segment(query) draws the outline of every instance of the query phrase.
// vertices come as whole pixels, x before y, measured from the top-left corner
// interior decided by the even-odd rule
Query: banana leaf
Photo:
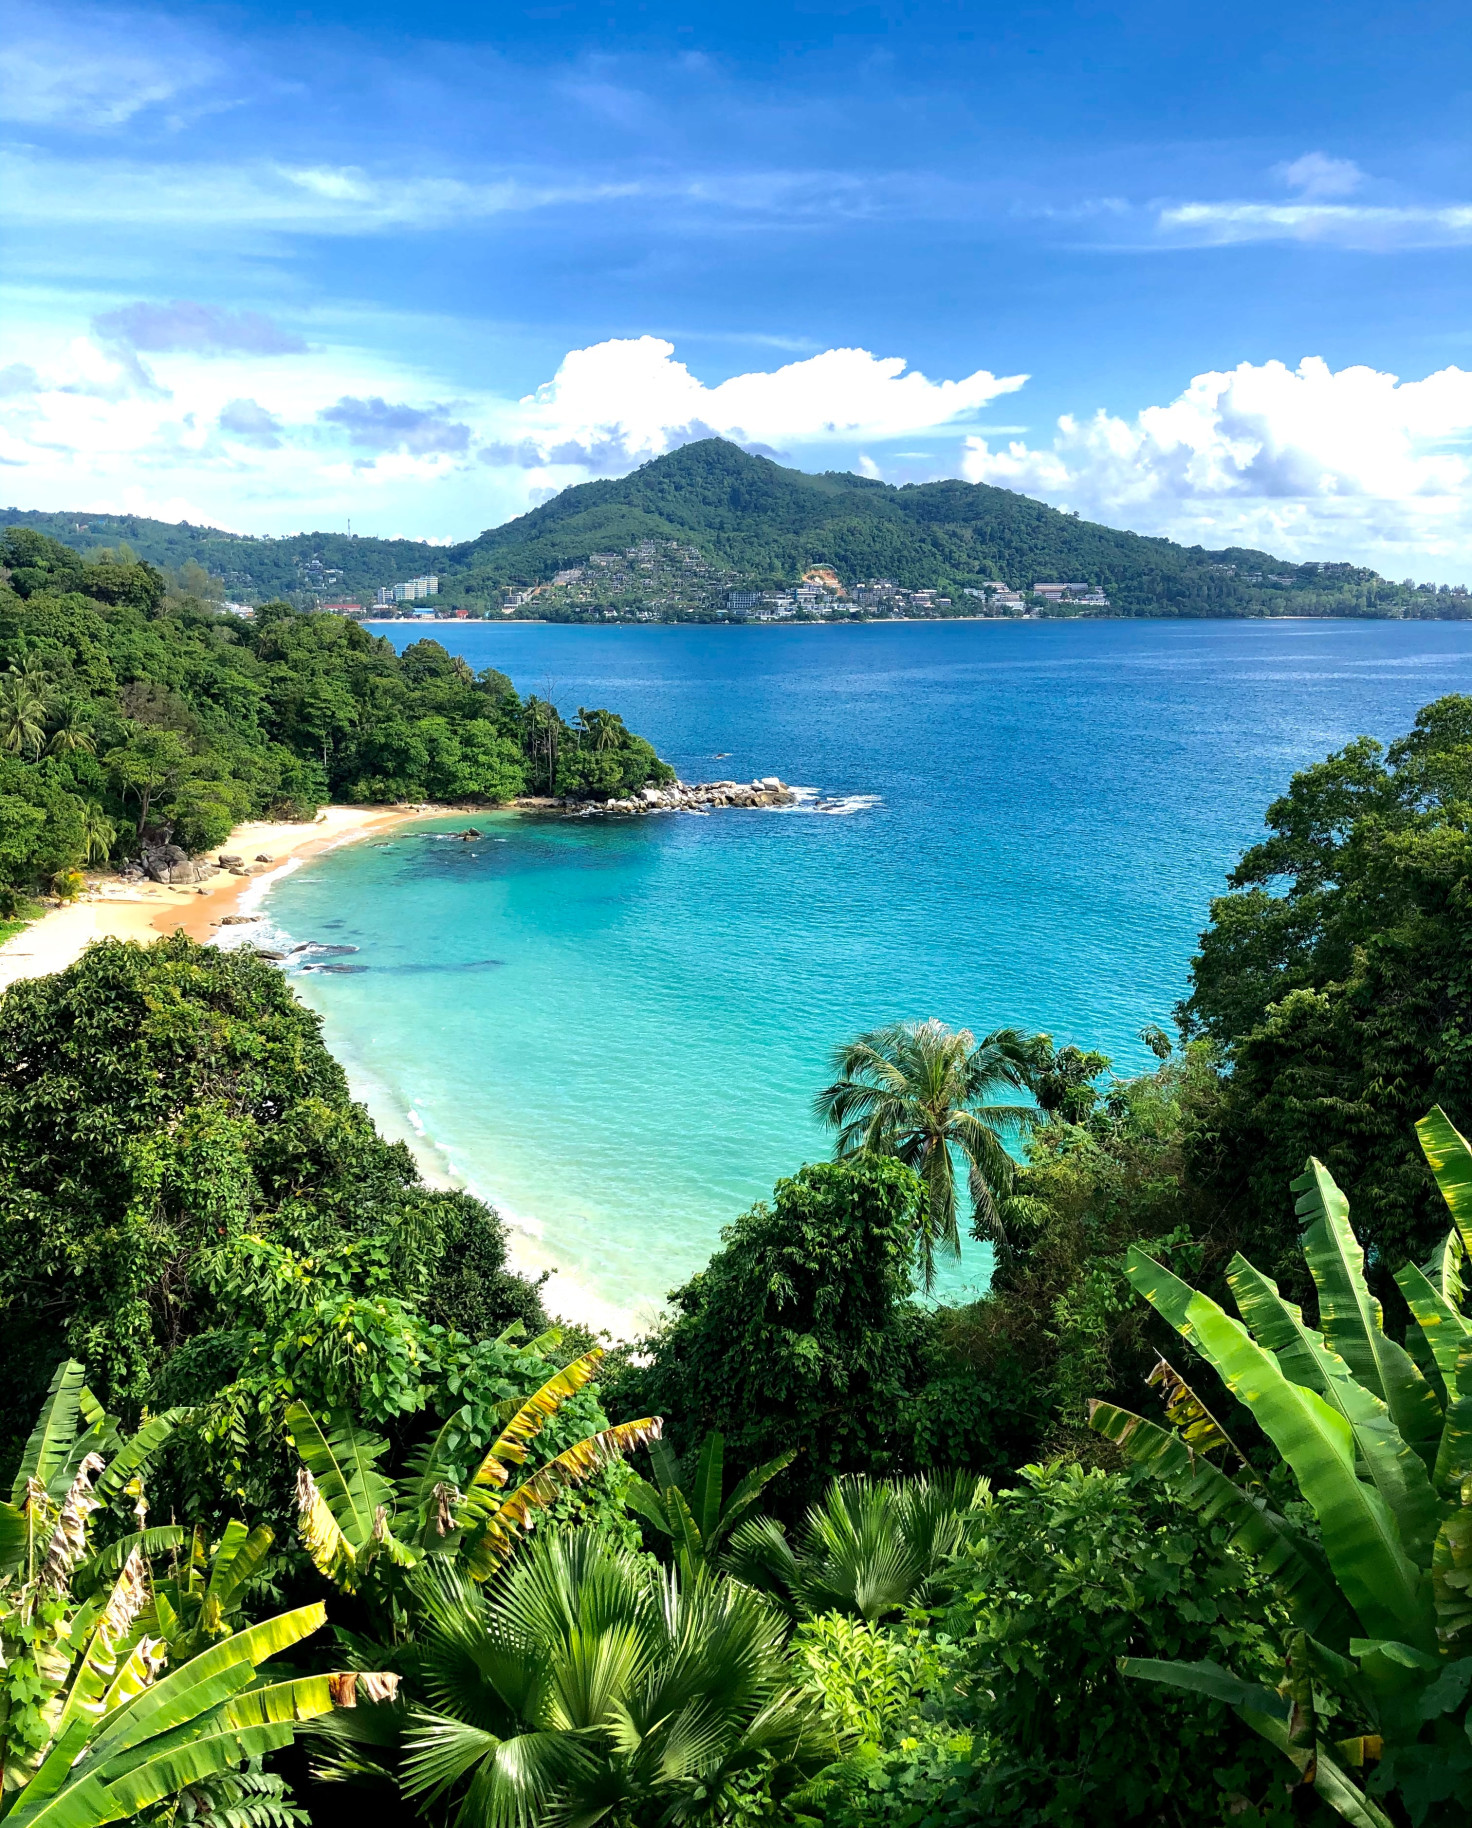
[[[720,1431],[713,1430],[707,1434],[700,1451],[691,1498],[692,1519],[704,1541],[709,1543],[718,1531],[721,1518],[724,1477],[724,1437]]]
[[[1447,1300],[1422,1270],[1410,1263],[1396,1271],[1394,1278],[1406,1300],[1417,1326],[1428,1345],[1449,1391],[1455,1387],[1457,1356],[1461,1343],[1472,1337],[1472,1330],[1458,1309]]]
[[[472,1474],[456,1521],[459,1528],[472,1528],[499,1508],[494,1493],[508,1482],[507,1465],[524,1463],[530,1443],[565,1401],[592,1380],[604,1353],[597,1348],[564,1367],[519,1406]]]
[[[191,1412],[185,1408],[174,1408],[153,1417],[120,1447],[96,1482],[95,1493],[102,1502],[109,1503],[121,1496],[125,1487]]]
[[[136,1548],[149,1559],[179,1546],[186,1540],[187,1532],[182,1526],[169,1524],[152,1527],[126,1535],[80,1563],[74,1572],[73,1585],[76,1592],[84,1594],[114,1577]]]
[[[663,1498],[658,1490],[640,1476],[634,1473],[622,1491],[623,1502],[632,1510],[664,1534],[672,1536],[674,1532]]]
[[[1401,1438],[1430,1464],[1434,1461],[1442,1430],[1442,1411],[1434,1393],[1405,1349],[1384,1333],[1382,1309],[1365,1282],[1363,1251],[1350,1225],[1347,1200],[1321,1163],[1310,1157],[1304,1173],[1290,1184],[1300,1196],[1295,1209],[1305,1223],[1303,1242],[1305,1258],[1319,1293],[1321,1328],[1327,1345],[1345,1361],[1353,1378],[1385,1402]]]
[[[1265,1714],[1288,1718],[1288,1703],[1275,1690],[1243,1680],[1213,1661],[1190,1662],[1124,1657],[1119,1662],[1120,1672],[1130,1678],[1151,1681],[1209,1697],[1237,1708],[1248,1707]]]
[[[53,1377],[36,1424],[23,1452],[10,1494],[11,1505],[20,1506],[24,1498],[28,1482],[33,1478],[47,1488],[65,1464],[76,1435],[81,1393],[85,1383],[85,1369],[79,1362],[68,1360],[60,1365]]]
[[[1427,1279],[1446,1302],[1459,1312],[1463,1308],[1465,1292],[1463,1277],[1463,1266],[1466,1255],[1460,1233],[1454,1225],[1422,1268]]]
[[[196,1785],[211,1776],[236,1767],[250,1757],[259,1757],[289,1745],[295,1736],[290,1722],[239,1729],[223,1727],[203,1737],[153,1757],[107,1786],[107,1795],[123,1816],[132,1816],[188,1786]]]
[[[27,1530],[24,1513],[14,1505],[0,1502],[0,1580],[6,1577],[21,1567],[25,1557]]]
[[[1423,1151],[1451,1214],[1466,1254],[1472,1255],[1472,1149],[1439,1105],[1414,1125]]]
[[[487,1517],[481,1535],[469,1545],[465,1563],[473,1579],[486,1580],[514,1546],[516,1533],[529,1527],[533,1513],[551,1503],[562,1488],[585,1482],[612,1461],[661,1436],[663,1418],[651,1417],[615,1426],[589,1437],[547,1463],[511,1494]]]
[[[1350,1376],[1346,1362],[1328,1347],[1322,1335],[1304,1324],[1300,1308],[1282,1298],[1274,1282],[1238,1256],[1229,1268],[1228,1281],[1243,1317],[1261,1346],[1273,1352],[1289,1379],[1315,1391],[1350,1424],[1364,1468],[1392,1511],[1405,1549],[1418,1566],[1426,1566],[1442,1514],[1424,1460],[1404,1442],[1395,1427],[1386,1404]]]
[[[1353,1432],[1344,1417],[1315,1392],[1288,1381],[1273,1355],[1259,1347],[1240,1323],[1229,1318],[1212,1299],[1193,1291],[1134,1245],[1127,1254],[1126,1273],[1132,1284],[1166,1317],[1179,1312],[1178,1329],[1196,1345],[1236,1397],[1245,1403],[1295,1474],[1301,1494],[1319,1519],[1325,1554],[1343,1592],[1368,1632],[1429,1644],[1435,1640],[1427,1576],[1408,1558],[1395,1518],[1379,1492],[1356,1477]]]
[[[1459,1345],[1454,1376],[1449,1382],[1449,1401],[1433,1478],[1437,1489],[1442,1491],[1461,1482],[1472,1469],[1472,1338]]]
[[[173,1670],[146,1693],[106,1719],[97,1740],[89,1751],[89,1758],[104,1759],[161,1731],[180,1720],[193,1717],[235,1691],[237,1666],[245,1663],[247,1682],[252,1668],[312,1634],[326,1621],[325,1607],[319,1602],[274,1617],[239,1632]],[[225,1692],[203,1701],[200,1693],[221,1674],[229,1674],[231,1683]]]
[[[350,1415],[329,1419],[326,1430],[303,1404],[295,1402],[288,1407],[284,1420],[302,1461],[313,1478],[324,1503],[355,1556],[360,1556],[373,1538],[375,1516],[379,1508],[392,1502],[392,1486],[377,1470],[376,1463],[386,1450],[387,1442],[360,1427]]]
[[[684,1569],[686,1580],[693,1579],[704,1562],[704,1544],[694,1516],[679,1486],[672,1486],[664,1493],[673,1528],[672,1532],[678,1556]]]
[[[720,1514],[717,1539],[725,1536],[742,1521],[758,1501],[766,1485],[796,1459],[798,1449],[790,1449],[755,1468],[740,1481],[726,1502]],[[710,1534],[706,1533],[707,1551],[711,1550],[714,1544]]]

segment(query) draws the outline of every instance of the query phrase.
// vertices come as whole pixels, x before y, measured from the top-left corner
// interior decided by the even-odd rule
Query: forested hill
[[[1391,584],[1368,569],[1342,564],[1297,565],[1254,550],[1189,548],[1082,520],[1016,493],[982,484],[946,481],[897,487],[847,473],[806,474],[750,454],[722,439],[687,444],[618,480],[570,487],[544,505],[441,556],[440,570],[467,596],[491,595],[499,585],[538,583],[600,551],[622,552],[644,540],[686,542],[745,583],[789,584],[809,565],[830,564],[846,583],[885,577],[904,587],[956,592],[994,580],[1022,590],[1045,580],[1101,585],[1117,613],[1136,615],[1470,614],[1472,602],[1465,593],[1433,593]]]
[[[452,548],[318,533],[263,540],[125,516],[0,512],[5,524],[31,526],[83,551],[125,540],[142,559],[167,568],[195,559],[245,601],[284,595],[301,604],[335,595],[360,595],[428,570],[440,574],[440,604],[499,612],[509,590],[541,585],[600,554],[631,558],[644,541],[657,549],[627,575],[594,571],[577,591],[596,611],[604,599],[626,610],[644,599],[658,613],[713,612],[730,588],[791,586],[810,565],[831,565],[846,585],[877,579],[951,596],[959,614],[965,590],[996,581],[1021,592],[1048,580],[1101,587],[1116,614],[1143,616],[1341,615],[1467,617],[1472,611],[1467,590],[1391,583],[1369,569],[1341,563],[1295,564],[1255,550],[1187,547],[1085,521],[1008,490],[953,480],[897,487],[845,473],[810,474],[787,468],[719,439],[707,439],[663,455],[625,477],[573,486],[527,514]],[[543,594],[523,614],[555,614],[554,601]]]
[[[0,527],[22,526],[40,532],[86,555],[125,544],[142,560],[162,570],[177,570],[192,560],[222,582],[228,596],[250,602],[284,598],[306,607],[305,598],[372,593],[379,587],[438,569],[447,549],[421,541],[376,539],[339,533],[306,532],[276,538],[245,536],[187,522],[170,523],[144,517],[73,511],[53,512],[0,509]]]

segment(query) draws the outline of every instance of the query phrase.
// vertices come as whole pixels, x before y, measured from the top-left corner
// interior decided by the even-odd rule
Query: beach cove
[[[1292,772],[1363,731],[1391,740],[1440,692],[1472,689],[1472,629],[1450,623],[1111,622],[795,629],[583,629],[438,623],[395,631],[396,646],[427,635],[565,706],[612,706],[651,738],[684,779],[780,777],[810,791],[797,806],[747,814],[577,821],[477,814],[481,843],[444,843],[465,815],[419,821],[335,850],[275,882],[261,898],[274,946],[354,946],[288,966],[297,989],[324,1017],[326,1039],[385,1130],[410,1142],[427,1169],[492,1200],[511,1223],[518,1263],[557,1270],[546,1292],[551,1308],[624,1331],[655,1316],[666,1292],[700,1267],[732,1218],[829,1143],[809,1112],[833,1043],[875,1023],[929,1014],[979,1031],[1008,1021],[1106,1049],[1123,1071],[1149,1064],[1139,1028],[1169,1020],[1212,895]],[[985,1285],[989,1253],[975,1245],[944,1287],[956,1295]]]

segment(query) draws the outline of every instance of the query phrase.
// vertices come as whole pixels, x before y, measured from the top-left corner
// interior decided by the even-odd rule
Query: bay
[[[292,976],[382,1126],[411,1141],[431,1169],[493,1201],[513,1225],[520,1262],[556,1268],[548,1305],[626,1330],[707,1259],[725,1223],[829,1144],[809,1109],[835,1042],[882,1022],[929,1015],[979,1032],[1009,1022],[1106,1050],[1123,1072],[1148,1066],[1141,1025],[1169,1022],[1212,897],[1292,772],[1363,732],[1389,741],[1440,693],[1472,690],[1472,627],[1458,623],[1104,621],[718,628],[445,624],[384,629],[399,649],[424,635],[560,705],[615,708],[690,780],[774,775],[817,791],[831,808],[588,821],[477,814],[480,842],[447,842],[461,815],[330,853],[272,886],[266,911],[286,940],[358,947]],[[974,1244],[944,1285],[951,1297],[985,1286],[990,1253]]]

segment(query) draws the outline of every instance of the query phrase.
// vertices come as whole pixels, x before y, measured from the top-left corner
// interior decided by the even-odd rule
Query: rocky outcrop
[[[679,781],[664,787],[646,787],[636,796],[602,802],[563,801],[559,803],[570,815],[584,817],[679,811],[704,813],[719,808],[766,808],[795,804],[797,796],[794,791],[777,777],[771,776],[745,783],[726,781],[693,784]]]
[[[158,842],[146,842],[141,852],[140,861],[143,874],[157,882],[176,885],[190,885],[208,880],[219,873],[216,865],[204,859],[192,859],[184,849],[169,840]]]

